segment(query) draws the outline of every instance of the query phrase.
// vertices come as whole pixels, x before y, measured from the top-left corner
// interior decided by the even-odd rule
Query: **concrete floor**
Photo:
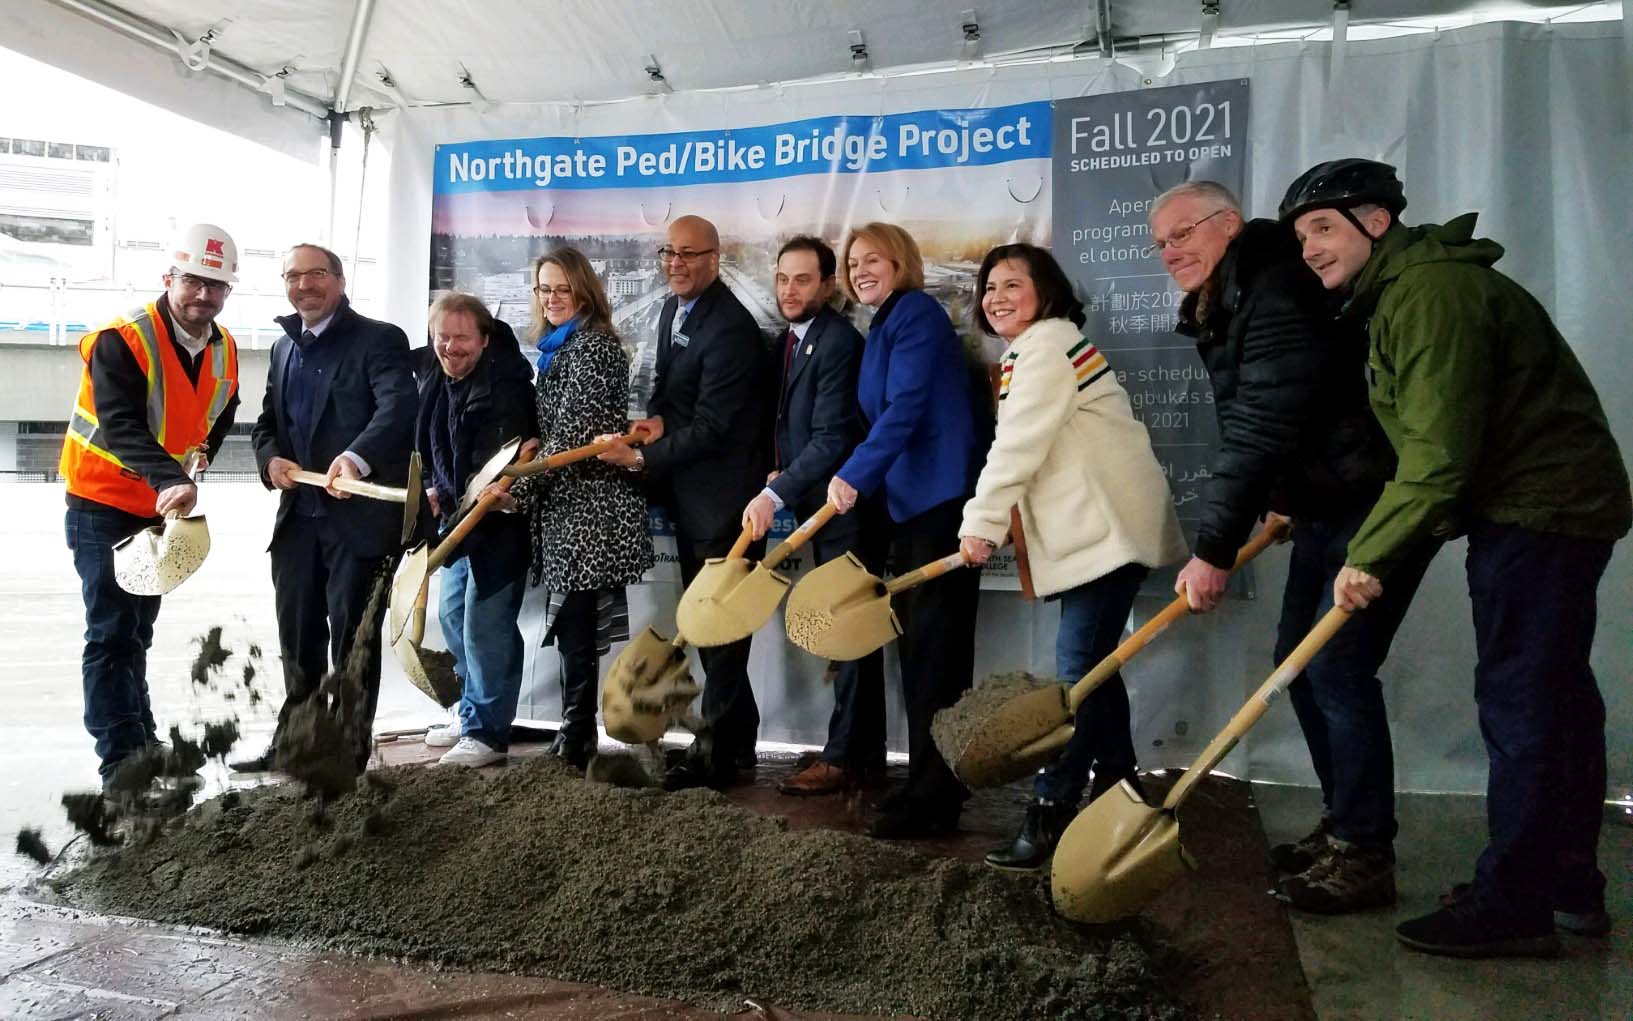
[[[1433,909],[1437,897],[1454,883],[1468,879],[1486,838],[1483,797],[1408,794],[1398,798],[1400,833],[1396,841],[1398,904],[1392,908],[1333,918],[1289,913],[1317,1017],[1323,1021],[1595,1021],[1627,1021],[1633,1017],[1633,826],[1607,820],[1601,840],[1600,865],[1608,878],[1607,903],[1616,925],[1608,940],[1562,936],[1565,952],[1556,960],[1461,961],[1424,955],[1402,947],[1392,935],[1395,924]],[[1296,839],[1308,831],[1321,811],[1318,790],[1256,784],[1255,799],[1270,843]]]

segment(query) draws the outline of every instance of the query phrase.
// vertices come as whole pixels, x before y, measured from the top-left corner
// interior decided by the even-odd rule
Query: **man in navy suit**
[[[720,278],[720,240],[714,224],[698,216],[681,216],[672,223],[658,255],[672,292],[660,314],[654,391],[648,405],[649,418],[637,422],[652,438],[639,450],[616,442],[600,458],[644,475],[649,499],[666,509],[673,523],[683,581],[689,585],[706,558],[725,556],[740,533],[740,512],[765,479],[762,433],[764,339],[755,320]],[[713,741],[695,743],[685,760],[665,776],[664,786],[671,790],[701,786],[722,788],[735,781],[739,762],[752,756],[760,717],[746,671],[751,637],[727,645],[698,651],[707,675],[701,708]],[[763,541],[750,547],[750,557],[763,556]]]
[[[327,248],[303,243],[290,250],[284,262],[284,283],[296,314],[278,318],[286,333],[273,346],[262,412],[251,432],[263,484],[283,491],[269,548],[286,692],[278,723],[281,730],[292,708],[313,694],[325,673],[346,663],[376,582],[390,571],[400,550],[401,508],[388,502],[347,498],[347,493],[298,484],[291,474],[301,468],[323,471],[331,480],[373,478],[391,486],[405,484],[418,404],[406,335],[398,327],[359,315],[348,303],[341,259]],[[381,619],[387,606],[383,597],[374,609],[363,677],[366,693],[355,751],[359,772],[367,765],[369,736],[380,684]],[[232,765],[243,772],[277,767],[270,752]]]
[[[773,470],[764,489],[744,509],[742,518],[758,538],[765,536],[775,513],[786,508],[802,521],[818,511],[825,501],[825,484],[862,436],[857,403],[857,378],[863,346],[863,336],[829,305],[836,289],[836,256],[822,239],[802,235],[789,240],[778,253],[774,283],[779,309],[790,326],[772,349],[778,383],[776,412],[772,434]],[[834,682],[834,705],[826,744],[821,755],[778,787],[786,795],[820,795],[865,785],[881,775],[884,762],[884,706],[881,651],[839,665]],[[811,548],[817,565],[854,551],[876,573],[883,567],[876,542],[864,544],[863,514],[838,516],[813,538]]]

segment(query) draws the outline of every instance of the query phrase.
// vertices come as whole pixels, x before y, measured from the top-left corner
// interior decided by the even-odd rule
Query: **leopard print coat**
[[[530,524],[532,560],[529,581],[558,593],[620,587],[636,581],[654,564],[654,550],[648,527],[646,500],[633,475],[611,464],[592,458],[551,472],[519,479],[513,490]],[[627,426],[629,361],[616,336],[592,330],[579,330],[560,348],[547,371],[538,375],[535,384],[543,457],[592,442],[597,435],[624,432]]]

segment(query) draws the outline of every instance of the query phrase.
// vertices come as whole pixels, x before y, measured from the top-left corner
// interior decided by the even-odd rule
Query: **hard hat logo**
[[[223,244],[223,240],[218,238],[211,238],[206,240],[205,247],[206,254],[224,258]]]

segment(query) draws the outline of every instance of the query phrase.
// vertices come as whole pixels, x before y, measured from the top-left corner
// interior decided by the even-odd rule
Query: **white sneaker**
[[[472,767],[481,767],[504,761],[507,757],[506,753],[494,749],[477,739],[470,737],[461,737],[456,745],[440,758],[438,765],[458,765]]]
[[[450,748],[458,744],[462,736],[462,722],[456,718],[448,723],[432,727],[428,730],[424,738],[424,743],[428,746]]]

